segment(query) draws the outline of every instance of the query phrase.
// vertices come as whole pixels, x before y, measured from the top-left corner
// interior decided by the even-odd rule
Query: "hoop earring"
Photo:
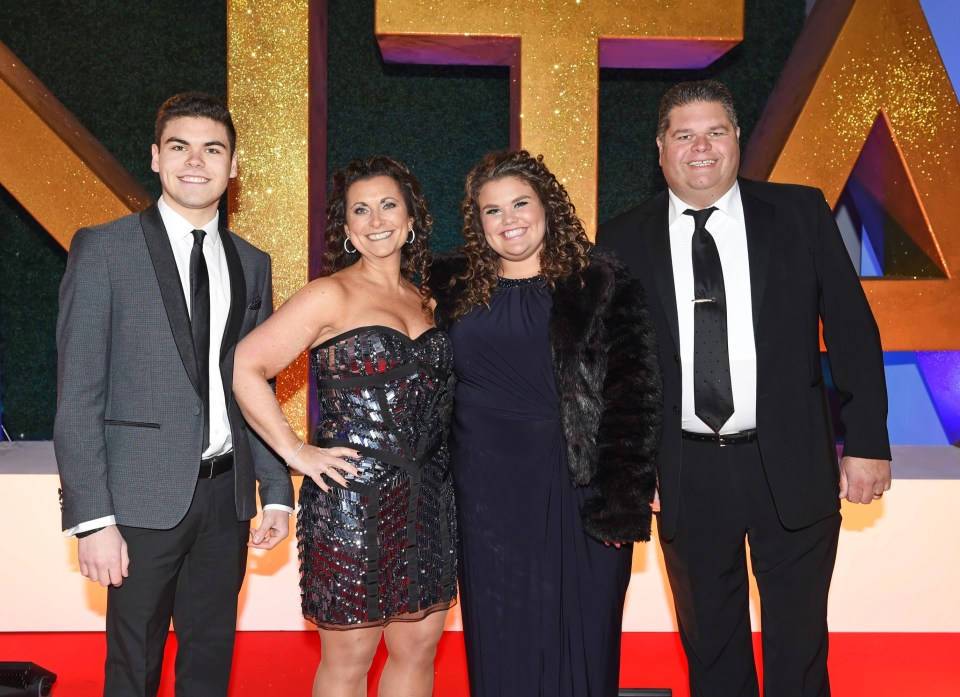
[[[344,241],[343,245],[345,252],[349,254],[353,254],[357,253],[357,250],[354,245],[353,251],[347,247],[348,243],[350,243],[349,237],[347,237]]]
[[[405,244],[413,244],[416,238],[416,234],[414,229],[411,226],[409,233],[409,235],[408,239]]]

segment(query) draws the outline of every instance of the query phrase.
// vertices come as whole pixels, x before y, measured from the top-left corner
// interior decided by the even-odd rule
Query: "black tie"
[[[191,317],[192,334],[197,361],[201,395],[204,406],[203,453],[209,445],[209,426],[210,422],[209,403],[209,362],[210,340],[210,295],[208,271],[203,252],[204,230],[193,230],[194,242],[190,259]]]
[[[683,213],[694,217],[695,228],[692,240],[692,255],[695,297],[694,316],[694,395],[696,415],[717,434],[734,412],[728,349],[725,289],[721,262],[715,241],[705,226],[715,207],[701,210],[686,209]]]

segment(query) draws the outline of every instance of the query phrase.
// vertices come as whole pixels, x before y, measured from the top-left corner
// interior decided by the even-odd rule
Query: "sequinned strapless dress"
[[[307,476],[300,490],[297,532],[301,574],[301,601],[304,616],[320,627],[338,629],[381,625],[394,620],[417,620],[434,611],[448,608],[456,597],[456,522],[448,453],[443,440],[451,396],[448,384],[452,369],[451,344],[445,333],[433,327],[414,340],[388,327],[372,326],[351,330],[322,343],[310,352],[321,414],[314,443],[321,447],[345,446],[361,452],[361,458],[349,460],[359,471],[357,476],[347,476],[347,490],[328,480],[331,490],[325,493]]]

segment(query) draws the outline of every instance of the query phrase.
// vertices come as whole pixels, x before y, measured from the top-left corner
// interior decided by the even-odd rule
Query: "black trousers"
[[[722,447],[716,444],[684,441],[678,526],[673,540],[661,540],[669,579],[674,598],[681,639],[688,660],[691,697],[756,697],[759,693],[751,637],[745,540],[749,540],[752,567],[760,595],[764,694],[768,697],[829,697],[830,691],[827,670],[827,598],[836,556],[840,524],[839,513],[803,529],[787,530],[780,524],[756,443]]]
[[[227,694],[235,637],[238,597],[246,566],[249,523],[237,520],[234,495],[234,477],[232,471],[213,479],[200,480],[188,513],[174,529],[166,530],[118,527],[127,544],[130,560],[129,575],[120,587],[109,587],[106,622],[107,644],[104,697],[154,697],[158,692],[164,649],[172,617],[178,641],[175,693],[179,697],[214,697]]]

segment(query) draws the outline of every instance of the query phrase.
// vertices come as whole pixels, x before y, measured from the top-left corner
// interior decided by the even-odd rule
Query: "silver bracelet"
[[[286,462],[286,467],[290,467],[297,458],[301,451],[304,447],[306,445],[305,441],[300,440],[300,445],[295,452],[291,458]]]

